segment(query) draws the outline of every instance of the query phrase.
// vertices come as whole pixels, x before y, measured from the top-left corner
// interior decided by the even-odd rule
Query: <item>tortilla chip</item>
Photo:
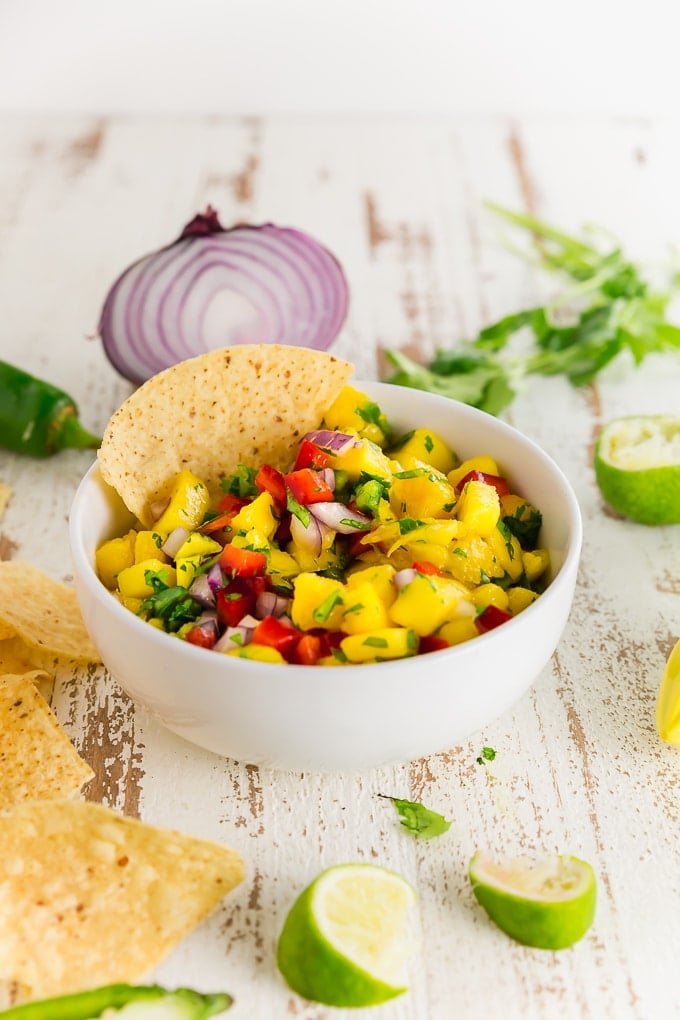
[[[58,663],[62,665],[86,662],[100,662],[99,656],[91,642],[83,622],[74,589],[54,580],[32,565],[19,561],[0,562],[0,659],[4,647],[8,656],[22,659],[33,668],[50,668]],[[11,641],[11,646],[4,644]]]
[[[67,798],[76,795],[83,785],[94,777],[94,773],[88,764],[81,759],[50,707],[39,692],[35,681],[42,675],[39,670],[22,675],[6,674],[0,677],[0,810],[30,800]]]
[[[281,345],[240,345],[210,352],[182,362],[147,380],[114,414],[105,431],[98,455],[103,479],[118,492],[126,506],[147,527],[154,521],[148,507],[166,498],[180,469],[188,468],[204,481],[213,497],[219,493],[219,479],[233,472],[239,465],[258,466],[265,462],[279,468],[287,468],[303,434],[319,426],[322,416],[355,370],[351,364],[324,352]]]
[[[41,998],[117,982],[134,983],[163,959],[245,876],[241,856],[221,844],[153,826],[120,815],[98,804],[69,800],[23,804],[0,817],[0,987],[15,982],[30,989],[30,998]]]

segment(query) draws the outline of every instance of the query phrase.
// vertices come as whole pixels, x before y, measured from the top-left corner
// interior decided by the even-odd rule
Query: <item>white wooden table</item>
[[[52,706],[97,775],[87,796],[145,820],[220,839],[243,853],[247,880],[151,977],[165,983],[231,990],[234,1020],[291,1016],[313,1020],[345,1014],[304,1002],[289,992],[274,967],[274,947],[284,916],[295,895],[324,867],[336,862],[371,860],[397,869],[414,883],[420,896],[420,932],[409,995],[365,1014],[388,1020],[534,1018],[642,1020],[680,1015],[680,811],[678,804],[680,753],[659,743],[654,726],[654,701],[666,657],[680,631],[680,530],[639,527],[608,515],[601,505],[589,461],[600,424],[623,413],[678,412],[680,360],[657,357],[636,371],[616,364],[593,386],[577,392],[561,379],[532,381],[505,417],[554,456],[574,485],[585,521],[585,545],[573,613],[556,656],[515,710],[445,754],[360,776],[276,773],[220,759],[171,735],[128,699],[102,670],[59,677]],[[618,234],[635,258],[658,263],[680,239],[680,125],[619,120],[273,119],[100,120],[95,119],[0,120],[0,356],[72,392],[88,426],[100,430],[131,389],[110,367],[94,334],[102,299],[117,273],[137,256],[173,239],[185,222],[210,201],[225,222],[266,220],[307,229],[337,253],[353,291],[349,319],[334,351],[355,362],[359,378],[381,373],[380,349],[396,345],[423,358],[546,293],[542,280],[500,246],[495,226],[481,208],[485,198],[541,215],[569,230],[594,220]],[[594,928],[575,948],[555,954],[521,948],[494,928],[472,898],[466,864],[477,846],[502,853],[568,851],[589,859],[599,875],[599,902]],[[0,476],[15,492],[1,526],[3,555],[29,560],[60,580],[71,577],[66,521],[76,485],[93,455],[69,451],[43,463],[0,452]],[[411,839],[379,792],[418,800],[456,820],[448,834],[426,844]],[[497,760],[485,768],[475,762],[483,745],[495,747]]]

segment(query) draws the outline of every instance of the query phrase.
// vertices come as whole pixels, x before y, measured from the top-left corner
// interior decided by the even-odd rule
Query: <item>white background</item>
[[[628,116],[674,115],[680,92],[680,5],[677,0],[589,0],[347,0],[0,0],[0,111],[51,111],[55,112],[257,114],[273,112],[613,113]]]

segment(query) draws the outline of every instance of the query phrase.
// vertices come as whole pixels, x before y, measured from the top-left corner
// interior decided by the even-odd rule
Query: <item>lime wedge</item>
[[[596,878],[589,864],[573,856],[549,855],[535,862],[522,859],[496,863],[486,854],[480,851],[471,858],[469,873],[474,895],[498,927],[515,940],[531,947],[555,950],[568,947],[580,939],[590,927],[594,918],[596,899]]]
[[[370,864],[346,864],[332,867],[321,873],[300,895],[287,915],[277,946],[277,964],[288,985],[303,998],[339,1007],[360,1007],[380,1004],[407,991],[404,972],[409,950],[408,937],[410,911],[415,901],[415,892],[406,880],[392,871]]]
[[[663,741],[680,747],[680,639],[675,645],[667,661],[663,674],[656,707],[656,721],[658,733]]]
[[[635,521],[649,525],[680,524],[680,419],[669,414],[618,418],[606,425],[600,434],[595,450],[594,463],[596,481],[607,504],[619,513]]]

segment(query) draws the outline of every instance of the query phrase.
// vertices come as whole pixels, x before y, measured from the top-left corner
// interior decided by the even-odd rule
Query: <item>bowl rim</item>
[[[434,401],[447,408],[453,405],[472,420],[491,420],[506,437],[525,444],[552,472],[561,489],[564,502],[567,536],[563,559],[556,573],[543,593],[521,613],[504,624],[463,643],[428,653],[439,657],[438,662],[447,656],[452,663],[464,660],[482,649],[504,640],[503,635],[510,627],[514,633],[521,627],[529,629],[535,616],[543,613],[547,602],[553,603],[578,569],[583,541],[583,522],[579,504],[571,484],[560,467],[540,445],[510,424],[469,405],[440,395],[414,390],[427,403]],[[130,626],[161,652],[169,650],[173,636],[149,625],[120,604],[100,580],[86,549],[81,527],[88,493],[94,484],[134,520],[134,516],[125,507],[118,493],[101,478],[99,463],[95,460],[79,483],[70,508],[68,527],[70,550],[77,576],[100,605],[125,626]],[[411,670],[421,657],[416,655],[382,662],[352,664],[352,675],[380,678],[389,670]],[[215,652],[176,639],[175,652],[197,665],[215,662]],[[237,662],[244,670],[263,675],[261,661],[225,656],[225,677]],[[367,380],[351,380],[351,385],[375,392],[405,389],[392,384]],[[304,675],[317,678],[322,674],[327,682],[335,671],[327,666],[304,666]],[[290,669],[292,664],[265,663],[272,675],[272,683],[280,683],[280,668]]]

